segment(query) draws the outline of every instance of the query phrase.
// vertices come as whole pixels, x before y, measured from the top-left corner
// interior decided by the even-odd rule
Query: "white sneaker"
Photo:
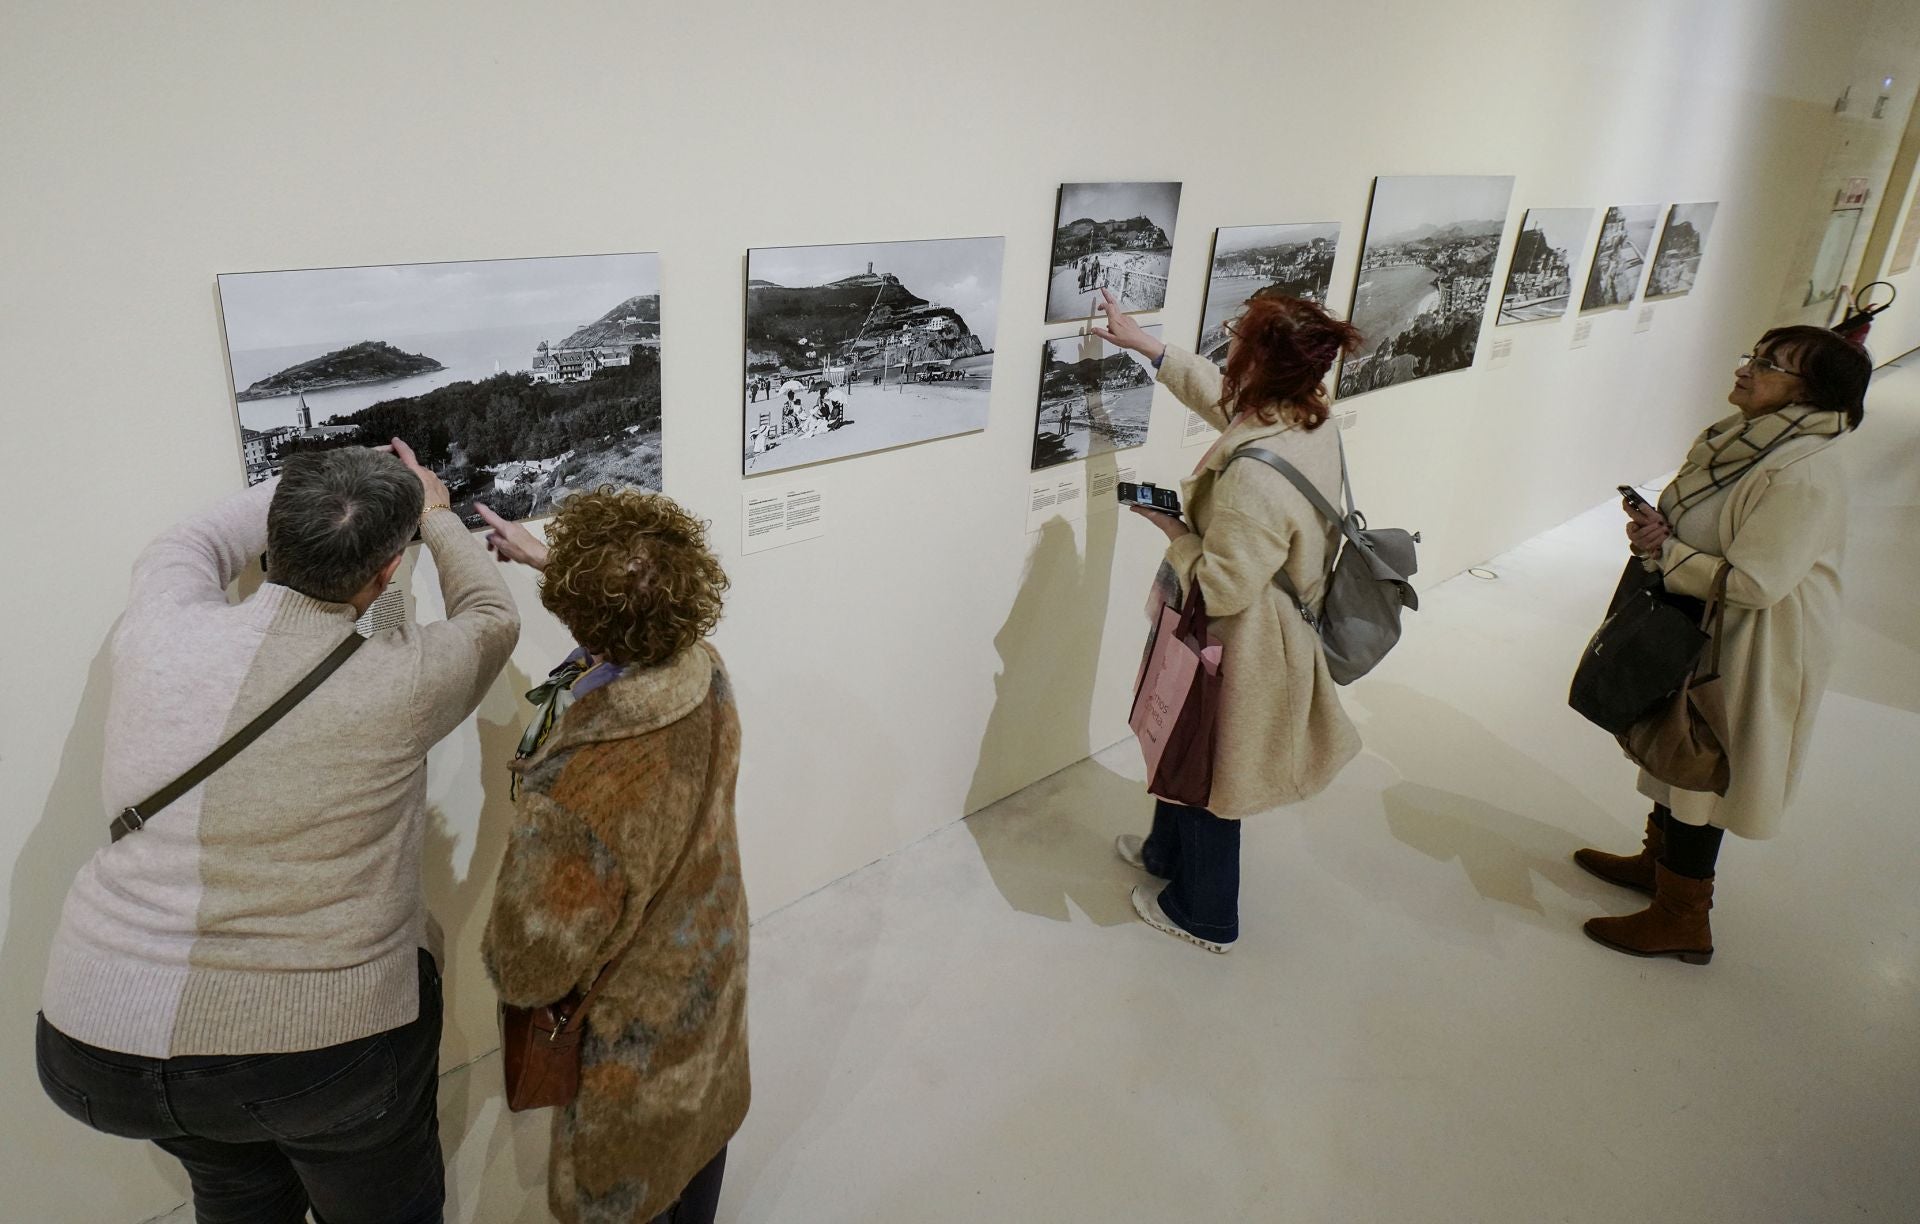
[[[1216,954],[1225,954],[1231,951],[1234,944],[1211,941],[1195,935],[1178,926],[1165,913],[1158,900],[1158,886],[1138,885],[1131,891],[1132,903],[1139,916],[1149,925],[1167,934],[1194,944]]]
[[[1117,837],[1115,843],[1116,854],[1124,863],[1138,870],[1146,871],[1142,852],[1144,839],[1138,835],[1124,834]]]

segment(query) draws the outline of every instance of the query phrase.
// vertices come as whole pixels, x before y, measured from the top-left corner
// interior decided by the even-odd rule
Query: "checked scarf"
[[[1660,497],[1660,509],[1670,523],[1677,523],[1680,517],[1721,489],[1736,482],[1772,449],[1794,438],[1806,436],[1836,436],[1845,430],[1843,414],[1797,403],[1749,420],[1739,413],[1720,420],[1703,431],[1691,446],[1686,461]]]

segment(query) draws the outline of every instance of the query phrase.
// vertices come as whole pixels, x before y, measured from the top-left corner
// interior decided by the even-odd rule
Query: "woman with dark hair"
[[[1179,400],[1222,432],[1182,486],[1185,518],[1136,509],[1170,539],[1149,611],[1202,594],[1213,635],[1224,645],[1223,683],[1210,800],[1204,809],[1157,800],[1149,837],[1122,836],[1116,846],[1123,860],[1169,882],[1162,889],[1135,887],[1134,908],[1154,928],[1222,954],[1238,936],[1240,818],[1318,794],[1359,750],[1360,739],[1343,710],[1313,627],[1301,612],[1318,613],[1339,533],[1279,471],[1260,461],[1231,462],[1235,452],[1251,444],[1293,463],[1330,502],[1339,500],[1342,468],[1337,430],[1324,428],[1329,412],[1323,381],[1335,358],[1360,344],[1359,332],[1309,300],[1257,295],[1232,324],[1224,376],[1211,362],[1153,339],[1103,290],[1106,325],[1094,334],[1149,359]],[[1283,571],[1302,601],[1298,608],[1274,581]]]
[[[525,1007],[549,1005],[604,976],[585,1016],[579,1095],[553,1119],[548,1203],[558,1220],[709,1224],[714,1218],[728,1142],[746,1115],[749,1097],[745,1007],[748,927],[733,814],[740,731],[728,675],[707,637],[719,620],[728,579],[706,544],[705,527],[666,496],[607,488],[569,498],[549,523],[546,542],[482,507],[493,552],[541,571],[541,602],[569,629],[579,647],[532,696],[541,705],[516,758],[517,810],[483,942],[484,961],[504,1002]]]
[[[1634,552],[1660,569],[1667,592],[1704,600],[1723,564],[1728,567],[1719,669],[1728,702],[1730,780],[1725,795],[1674,789],[1642,772],[1638,789],[1654,802],[1641,852],[1627,857],[1581,848],[1574,860],[1590,874],[1654,898],[1648,909],[1631,915],[1589,920],[1586,935],[1619,952],[1705,964],[1714,952],[1709,920],[1717,856],[1724,831],[1755,840],[1774,836],[1794,790],[1833,659],[1840,617],[1839,571],[1847,528],[1847,490],[1839,438],[1860,425],[1872,366],[1865,349],[1824,328],[1797,326],[1771,330],[1739,361],[1729,402],[1740,410],[1705,429],[1659,500],[1659,509],[1628,510],[1627,536]]]

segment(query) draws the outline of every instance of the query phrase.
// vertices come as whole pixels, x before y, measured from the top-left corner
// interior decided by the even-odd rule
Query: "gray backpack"
[[[1316,621],[1283,571],[1273,579],[1320,636],[1330,675],[1343,686],[1370,672],[1400,639],[1402,609],[1418,610],[1418,596],[1408,579],[1418,571],[1414,548],[1421,535],[1393,528],[1371,529],[1354,506],[1342,442],[1341,447],[1341,485],[1347,511],[1343,516],[1293,464],[1271,452],[1251,445],[1237,450],[1228,462],[1245,457],[1263,462],[1283,474],[1328,522],[1338,525],[1346,538],[1330,568],[1321,614]]]

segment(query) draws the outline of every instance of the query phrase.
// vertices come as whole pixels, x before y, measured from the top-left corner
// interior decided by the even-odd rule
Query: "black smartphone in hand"
[[[1624,485],[1616,486],[1626,508],[1630,511],[1652,510],[1652,508],[1632,485]]]
[[[1168,513],[1177,516],[1181,514],[1180,496],[1174,490],[1161,488],[1150,483],[1138,483],[1121,481],[1116,484],[1117,497],[1122,504]]]

